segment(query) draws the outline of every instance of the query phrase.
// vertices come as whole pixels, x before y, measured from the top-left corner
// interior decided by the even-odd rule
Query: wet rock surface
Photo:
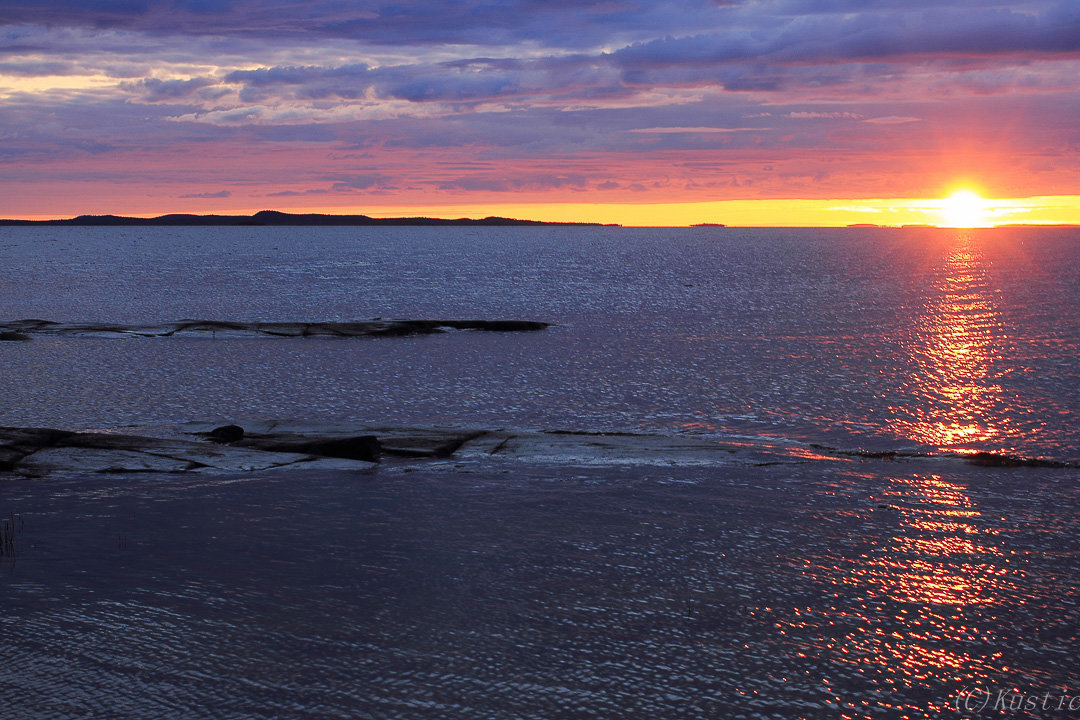
[[[467,428],[410,428],[347,424],[321,424],[259,422],[238,424],[188,423],[182,425],[127,429],[123,432],[72,431],[32,428],[0,428],[0,472],[35,478],[57,473],[192,473],[253,471],[283,468],[306,469],[367,469],[379,461],[402,462],[448,459],[471,461],[509,458],[591,464],[694,464],[728,462],[738,449],[706,440],[644,435],[471,429]],[[758,453],[740,454],[741,462],[752,462]]]
[[[990,468],[1074,467],[1066,463],[985,453],[975,455],[875,452],[800,445],[757,438],[752,441],[622,432],[376,426],[368,424],[255,421],[241,425],[204,422],[130,428],[119,431],[72,431],[44,428],[0,428],[0,473],[37,478],[59,473],[229,473],[278,469],[360,470],[374,468],[378,462],[401,463],[447,460],[475,464],[518,460],[566,466],[727,466],[756,467],[826,461],[837,463],[961,462]]]
[[[222,445],[210,441],[95,432],[75,432],[50,429],[0,428],[0,471],[34,477],[64,472],[97,473],[147,472],[164,473],[211,472],[232,472],[262,470],[294,466],[314,466],[326,458],[308,453],[279,452]],[[352,460],[352,466],[359,467],[372,464]]]
[[[535,332],[549,327],[549,323],[521,320],[379,320],[343,322],[238,322],[207,320],[185,320],[155,324],[63,323],[37,319],[26,319],[0,322],[0,340],[18,341],[31,339],[35,335],[86,337],[207,337],[214,338],[241,337],[398,337],[444,333],[453,330],[464,330],[494,332]]]
[[[310,437],[299,435],[247,435],[244,439],[237,441],[233,446],[272,452],[283,452],[370,462],[378,462],[381,454],[381,443],[375,435],[362,435],[338,438]]]

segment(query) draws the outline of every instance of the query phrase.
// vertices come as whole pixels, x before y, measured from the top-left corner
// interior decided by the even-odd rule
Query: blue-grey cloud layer
[[[19,0],[2,4],[0,27],[0,159],[22,163],[9,177],[47,177],[46,164],[232,144],[253,157],[287,147],[325,147],[322,165],[296,177],[313,188],[268,188],[266,195],[285,197],[332,193],[397,192],[410,188],[479,193],[646,189],[643,178],[615,178],[591,156],[646,159],[676,152],[698,153],[714,167],[739,167],[724,183],[745,187],[828,178],[861,171],[874,151],[918,157],[950,145],[950,134],[987,140],[996,126],[1022,127],[1008,146],[1061,163],[1080,143],[1076,122],[1080,71],[1080,6],[1074,1],[997,2],[980,0],[759,0],[755,1],[559,0],[368,1],[122,0],[79,2]],[[778,159],[804,158],[814,151],[830,155],[816,170],[773,171]],[[382,159],[371,171],[348,173],[347,153],[378,150]],[[411,171],[384,159],[406,149],[431,161]],[[191,199],[236,198],[239,189],[184,192]],[[653,174],[664,182],[690,166],[673,166]],[[563,172],[543,165],[555,158],[575,158]],[[258,174],[236,172],[235,183],[258,183]],[[464,147],[485,164],[463,165]],[[454,156],[443,166],[432,154],[441,149]],[[230,179],[224,166],[215,174],[214,187]]]

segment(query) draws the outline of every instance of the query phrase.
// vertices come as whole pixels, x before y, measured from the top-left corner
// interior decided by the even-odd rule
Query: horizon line
[[[253,213],[203,213],[175,212],[156,215],[119,215],[114,213],[84,214],[68,217],[30,218],[0,218],[0,227],[53,226],[98,227],[130,226],[135,227],[157,226],[162,227],[285,227],[312,226],[345,227],[387,226],[571,226],[617,228],[728,229],[915,229],[938,230],[983,230],[1029,228],[1080,228],[1080,222],[1018,222],[976,226],[962,226],[922,223],[887,224],[869,223],[852,223],[828,225],[767,224],[761,225],[708,222],[685,224],[655,224],[643,225],[590,221],[541,220],[493,215],[482,217],[443,217],[424,215],[383,217],[358,213],[291,212],[276,210],[263,210]],[[357,222],[260,222],[255,219],[264,213],[294,219],[354,220]],[[218,219],[231,222],[160,222],[172,218],[198,220]]]
[[[217,218],[238,221],[264,214],[299,216],[319,216],[330,221],[355,218],[375,224],[392,224],[397,221],[481,223],[485,220],[512,223],[564,225],[618,225],[626,227],[684,227],[716,225],[731,227],[797,227],[842,228],[856,226],[897,227],[914,226],[937,227],[959,227],[943,214],[942,198],[832,198],[828,199],[769,199],[671,203],[475,203],[416,205],[290,207],[267,209],[201,207],[193,211],[141,212],[134,208],[105,211],[96,208],[73,215],[14,213],[0,221],[10,226],[31,223],[73,223],[79,219],[118,218],[135,223],[176,216],[197,219]],[[1063,195],[1014,198],[983,199],[985,214],[974,227],[1031,226],[1067,227],[1080,225],[1080,196]]]

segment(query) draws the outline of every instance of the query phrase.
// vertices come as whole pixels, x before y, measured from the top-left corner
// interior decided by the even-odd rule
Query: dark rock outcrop
[[[355,445],[344,448],[335,439],[324,448],[328,454],[307,453],[299,446],[286,450],[263,449],[196,440],[94,432],[75,432],[46,429],[18,428],[0,428],[0,471],[31,477],[45,476],[56,473],[119,473],[130,472],[151,473],[240,472],[292,467],[335,469],[359,469],[372,466]],[[313,438],[309,449],[317,449],[318,441]],[[366,447],[367,458],[371,455],[370,442]]]
[[[467,443],[487,434],[485,431],[447,432],[439,433],[432,431],[418,433],[414,431],[411,436],[403,436],[386,438],[383,449],[386,454],[401,457],[428,458],[443,458],[450,457]]]
[[[485,435],[485,431],[445,429],[368,429],[353,427],[293,425],[279,428],[273,423],[257,423],[253,433],[237,425],[190,424],[183,429],[167,431],[168,437],[100,432],[78,432],[48,429],[0,427],[0,472],[36,477],[59,473],[155,473],[232,472],[273,469],[282,467],[343,470],[371,467],[385,454],[413,458],[448,458],[469,441]],[[384,447],[379,435],[385,435],[388,447]]]
[[[963,457],[967,464],[985,467],[1028,467],[1061,468],[1072,467],[1072,464],[1059,461],[1002,454],[981,451]]]
[[[237,425],[231,424],[215,428],[206,434],[209,439],[217,443],[226,444],[237,442],[244,438],[245,432],[243,428]]]
[[[374,435],[364,435],[338,438],[300,437],[288,435],[282,436],[267,435],[261,436],[252,435],[234,444],[238,446],[273,452],[294,453],[323,457],[378,462],[381,454],[380,440]]]
[[[164,337],[181,336],[219,338],[253,336],[276,337],[395,337],[443,333],[449,330],[466,330],[496,332],[534,332],[550,327],[548,323],[518,320],[380,320],[341,322],[253,322],[249,323],[208,320],[185,320],[149,325],[126,325],[102,323],[60,323],[35,319],[0,322],[0,340],[26,340],[35,335],[90,337]]]
[[[245,420],[244,426],[205,422],[149,427],[141,434],[102,432],[77,432],[44,428],[0,428],[0,470],[5,476],[40,477],[55,474],[110,473],[231,473],[289,468],[339,472],[372,469],[381,458],[390,464],[454,458],[455,463],[502,463],[516,461],[596,465],[642,464],[745,467],[814,462],[896,462],[965,462],[991,468],[1077,468],[1080,463],[982,452],[968,455],[926,455],[863,451],[807,452],[807,446],[763,440],[749,445],[740,439],[733,444],[706,437],[623,432],[380,426],[353,423],[317,424],[281,421]]]

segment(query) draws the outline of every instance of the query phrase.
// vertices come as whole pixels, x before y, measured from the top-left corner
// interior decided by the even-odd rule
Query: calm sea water
[[[0,346],[7,381],[1,419],[8,424],[82,427],[207,418],[275,418],[762,435],[878,449],[987,449],[1068,460],[1080,460],[1080,384],[1077,380],[1080,328],[1080,233],[1076,230],[810,230],[547,228],[180,228],[174,229],[0,228],[0,313],[3,317],[140,323],[188,318],[236,320],[343,320],[373,318],[512,318],[551,321],[558,326],[530,336],[470,334],[360,342],[326,340],[132,341],[47,339]]]
[[[418,338],[250,340],[36,338],[29,343],[0,343],[0,424],[100,427],[203,419],[273,418],[712,435],[745,443],[788,443],[796,450],[776,464],[697,466],[562,462],[503,457],[383,465],[370,472],[257,474],[240,477],[83,476],[0,481],[0,512],[17,550],[0,557],[0,695],[13,716],[32,718],[694,718],[1075,717],[1080,706],[1080,471],[1074,468],[984,468],[943,455],[991,449],[1067,461],[1079,460],[1080,235],[1075,231],[624,229],[24,229],[0,228],[0,317],[137,323],[179,319],[342,320],[376,317],[521,318],[557,323],[543,333],[456,333]],[[813,442],[840,448],[945,451],[940,458],[884,459],[814,453]]]

